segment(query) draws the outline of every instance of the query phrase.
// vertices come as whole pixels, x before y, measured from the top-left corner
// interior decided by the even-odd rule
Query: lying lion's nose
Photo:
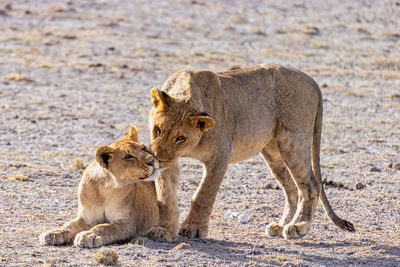
[[[156,160],[152,159],[151,160],[147,162],[147,164],[153,167],[154,167],[154,163],[155,161]]]

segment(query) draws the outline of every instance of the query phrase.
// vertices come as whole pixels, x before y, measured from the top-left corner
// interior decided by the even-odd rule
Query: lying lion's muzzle
[[[160,165],[159,161],[156,159],[155,158],[153,162],[152,160],[152,167],[151,165],[152,171],[151,173],[148,177],[144,178],[139,179],[142,181],[154,181],[159,177],[161,172]]]

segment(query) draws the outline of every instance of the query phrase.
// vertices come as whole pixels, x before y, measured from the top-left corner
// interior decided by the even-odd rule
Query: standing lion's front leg
[[[179,176],[179,169],[177,161],[176,163],[167,169],[162,171],[161,176],[155,181],[160,214],[159,222],[159,226],[151,228],[146,234],[148,238],[157,241],[165,241],[169,242],[174,241],[177,237],[179,226],[179,215],[177,195],[177,191]]]
[[[202,238],[207,237],[209,221],[212,212],[213,204],[214,204],[219,187],[222,181],[228,165],[231,150],[227,153],[218,153],[222,156],[215,155],[213,161],[209,162],[205,162],[205,172],[201,181],[201,182],[192,198],[191,209],[186,219],[182,225],[179,234],[186,237],[193,238]]]

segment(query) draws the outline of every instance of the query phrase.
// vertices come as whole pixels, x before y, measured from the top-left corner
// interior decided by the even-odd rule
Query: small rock
[[[361,182],[357,182],[355,185],[355,189],[360,190],[366,187],[366,185],[365,184]]]
[[[238,222],[242,223],[244,224],[249,222],[249,219],[247,215],[245,214],[241,214],[236,218],[238,218]]]
[[[400,170],[400,162],[397,162],[392,165],[393,169],[398,170]]]
[[[12,10],[12,5],[10,3],[6,3],[4,7],[5,10],[10,11]]]
[[[370,172],[381,172],[381,170],[380,169],[376,167],[372,167],[370,170]]]
[[[237,218],[240,214],[239,212],[231,211],[233,210],[228,210],[226,214],[226,217],[228,217],[228,219]]]
[[[249,222],[249,219],[247,215],[242,213],[230,210],[229,209],[226,213],[226,217],[229,219],[232,219],[237,218],[238,222],[242,223],[246,223]]]

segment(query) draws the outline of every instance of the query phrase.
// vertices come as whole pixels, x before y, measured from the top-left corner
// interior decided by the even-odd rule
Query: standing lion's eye
[[[157,137],[161,135],[161,130],[158,126],[154,126],[153,131],[154,136]]]
[[[177,143],[184,142],[186,139],[186,137],[182,136],[178,136],[175,141]]]

